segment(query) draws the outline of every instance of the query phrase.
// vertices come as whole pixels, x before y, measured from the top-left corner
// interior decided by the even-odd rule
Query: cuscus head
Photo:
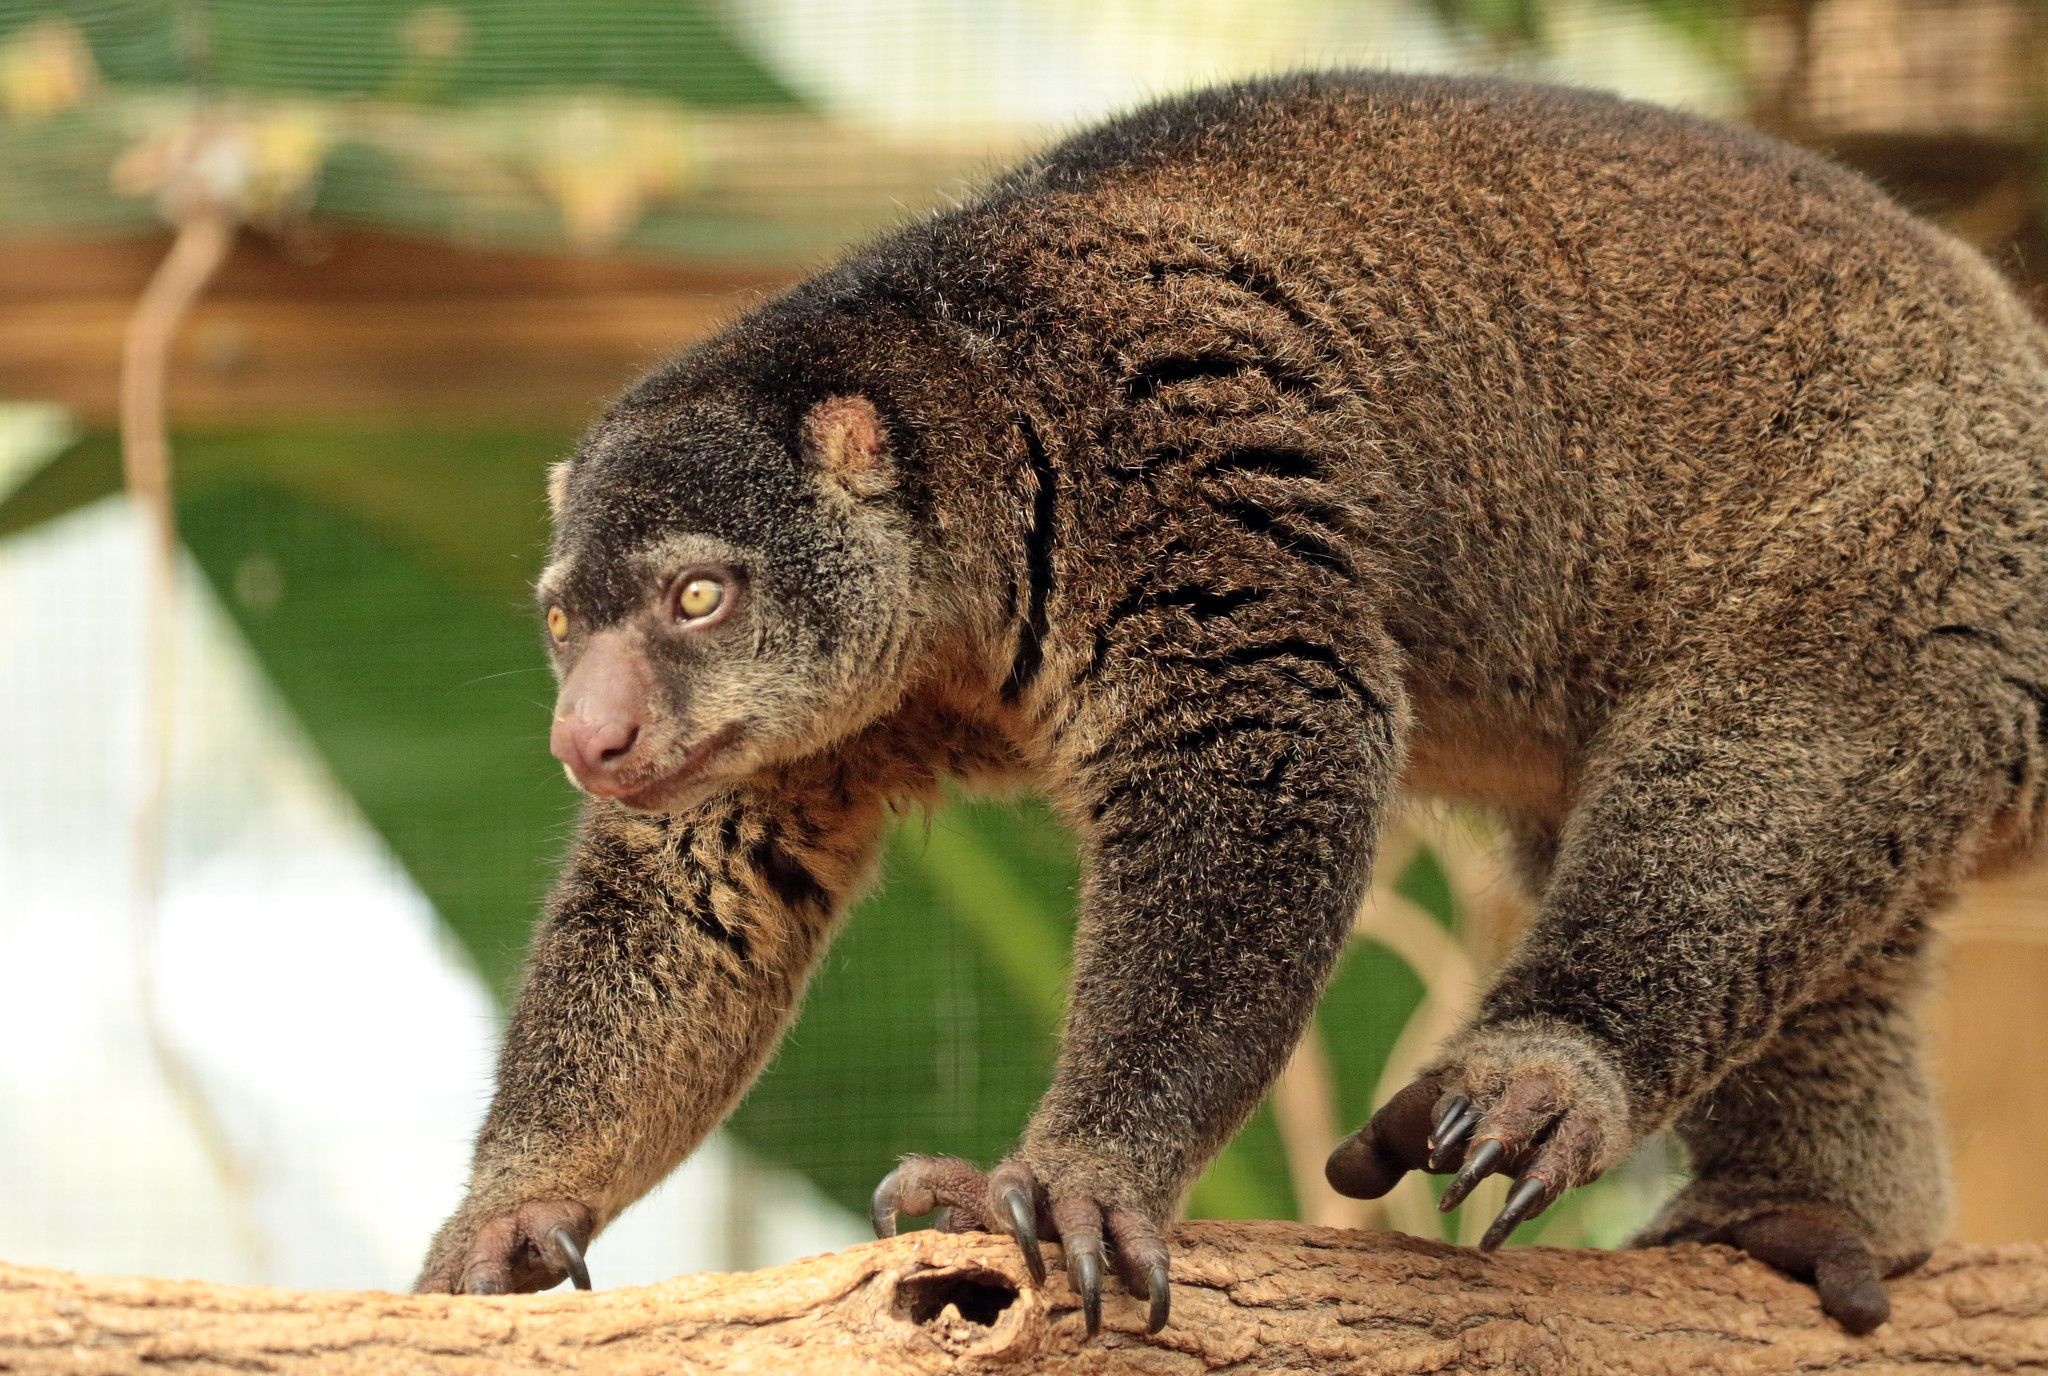
[[[559,685],[550,746],[578,787],[643,811],[672,812],[772,764],[822,750],[890,710],[901,699],[902,675],[917,628],[916,561],[883,422],[871,402],[856,396],[829,397],[793,413],[786,423],[721,396],[639,400],[629,394],[549,476],[555,536],[537,596]]]

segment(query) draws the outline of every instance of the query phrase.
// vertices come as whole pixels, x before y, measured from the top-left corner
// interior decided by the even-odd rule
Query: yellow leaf
[[[62,19],[45,19],[26,25],[0,43],[0,108],[13,117],[43,116],[76,107],[91,97],[98,85],[96,66],[89,46],[76,25]]]

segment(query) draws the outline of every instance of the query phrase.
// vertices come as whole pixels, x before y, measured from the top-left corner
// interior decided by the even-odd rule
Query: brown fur
[[[458,1285],[478,1222],[534,1198],[584,1202],[600,1227],[716,1123],[766,1056],[866,858],[885,798],[943,775],[1025,777],[1048,792],[1079,835],[1087,873],[1060,1066],[1016,1159],[1046,1195],[1162,1222],[1284,1064],[1342,943],[1389,799],[1401,781],[1501,810],[1542,899],[1534,924],[1423,1088],[1332,1166],[1354,1185],[1418,1161],[1427,1105],[1463,1091],[1552,1192],[1594,1177],[1649,1132],[1678,1126],[1701,1174],[1658,1223],[1658,1236],[1731,1236],[1778,1257],[1805,1219],[1846,1217],[1882,1259],[1917,1256],[1940,1230],[1943,1168],[1906,1012],[1929,916],[1980,857],[2034,844],[2048,784],[2048,341],[1984,262],[1847,172],[1775,143],[1639,105],[1531,86],[1359,75],[1235,87],[1149,109],[1048,153],[969,206],[886,239],[641,383],[596,428],[565,480],[550,594],[595,626],[633,615],[663,543],[709,533],[764,568],[753,648],[663,668],[689,739],[744,714],[761,733],[679,816],[640,819],[595,807],[535,948],[470,1200],[438,1241],[421,1284]],[[895,484],[847,483],[839,439],[868,433],[839,398],[867,399]],[[804,661],[774,637],[800,611],[819,627]]]

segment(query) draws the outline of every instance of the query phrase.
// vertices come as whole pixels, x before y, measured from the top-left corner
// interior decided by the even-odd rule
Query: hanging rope
[[[178,659],[177,587],[179,547],[165,402],[169,350],[179,326],[232,249],[237,226],[233,214],[209,199],[186,211],[171,248],[139,298],[125,330],[119,388],[119,423],[125,485],[144,526],[148,595],[145,613],[145,718],[137,802],[132,822],[133,912],[138,1008],[146,1039],[163,1082],[211,1165],[228,1205],[228,1220],[236,1243],[260,1280],[269,1278],[268,1250],[256,1221],[248,1168],[206,1095],[197,1071],[179,1050],[164,1021],[156,983],[169,793],[174,758]]]

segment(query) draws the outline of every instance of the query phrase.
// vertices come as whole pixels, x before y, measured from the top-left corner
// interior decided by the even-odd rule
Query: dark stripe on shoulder
[[[1194,667],[1223,669],[1285,659],[1293,659],[1315,664],[1325,669],[1364,706],[1378,715],[1391,715],[1390,705],[1366,684],[1331,646],[1299,637],[1289,637],[1280,640],[1250,644],[1212,655],[1181,657]]]
[[[772,830],[751,848],[750,862],[769,888],[786,907],[793,909],[810,908],[826,911],[832,904],[831,894],[802,861],[780,844],[779,837]]]
[[[1350,564],[1341,550],[1321,532],[1307,527],[1318,518],[1332,518],[1337,514],[1330,509],[1288,507],[1284,515],[1297,518],[1290,522],[1281,514],[1250,500],[1233,499],[1217,503],[1215,508],[1253,533],[1271,540],[1285,552],[1304,561],[1348,578],[1351,574]]]
[[[1017,422],[1035,481],[1032,525],[1027,537],[1025,552],[1028,586],[1026,618],[1018,633],[1018,644],[1003,695],[1005,701],[1015,702],[1042,668],[1047,627],[1047,607],[1053,584],[1052,549],[1056,534],[1057,510],[1056,474],[1037,429],[1028,417],[1020,417]]]
[[[1252,366],[1238,359],[1216,355],[1167,356],[1142,365],[1130,375],[1125,384],[1126,397],[1133,403],[1149,400],[1166,388],[1190,382],[1234,377]]]
[[[743,963],[751,959],[751,940],[744,931],[727,925],[716,913],[711,886],[706,886],[693,894],[676,896],[682,900],[677,905],[683,916],[697,929],[725,946]],[[718,820],[717,850],[710,868],[716,872],[717,881],[730,886],[734,882],[729,866],[738,862],[740,818],[737,808],[728,808]]]
[[[2003,681],[2017,689],[2032,701],[2035,712],[2035,733],[2044,746],[2048,746],[2048,687],[2013,675],[2003,675]]]
[[[1089,663],[1076,679],[1082,682],[1099,672],[1113,644],[1113,631],[1121,623],[1148,610],[1169,607],[1184,608],[1198,623],[1229,616],[1245,607],[1264,600],[1268,595],[1265,589],[1251,588],[1216,591],[1200,585],[1184,585],[1160,589],[1141,583],[1136,585],[1105,615],[1096,632],[1094,648]]]
[[[1134,766],[1142,769],[1150,760],[1208,748],[1241,733],[1291,729],[1284,718],[1257,712],[1242,712],[1197,721],[1158,737],[1127,736],[1104,743],[1084,757],[1084,763],[1091,766],[1120,751],[1126,754]]]
[[[1203,469],[1204,476],[1248,473],[1286,480],[1321,480],[1325,473],[1323,462],[1313,453],[1301,448],[1248,446],[1225,451]]]
[[[693,926],[728,949],[742,964],[751,962],[751,942],[744,931],[727,926],[706,902],[685,908],[685,915]]]
[[[1249,260],[1233,256],[1219,261],[1196,259],[1155,260],[1149,265],[1148,274],[1154,281],[1163,282],[1170,277],[1201,277],[1224,283],[1287,317],[1295,326],[1304,330],[1322,332],[1320,324],[1272,272]]]
[[[1248,345],[1241,349],[1196,347],[1193,352],[1162,355],[1139,365],[1128,374],[1123,384],[1127,402],[1136,406],[1150,401],[1177,411],[1214,410],[1214,405],[1189,407],[1202,401],[1201,383],[1232,381],[1264,383],[1275,394],[1294,397],[1314,411],[1327,405],[1326,383],[1294,361],[1275,356],[1271,349]],[[1183,397],[1176,389],[1195,385],[1197,390]]]

